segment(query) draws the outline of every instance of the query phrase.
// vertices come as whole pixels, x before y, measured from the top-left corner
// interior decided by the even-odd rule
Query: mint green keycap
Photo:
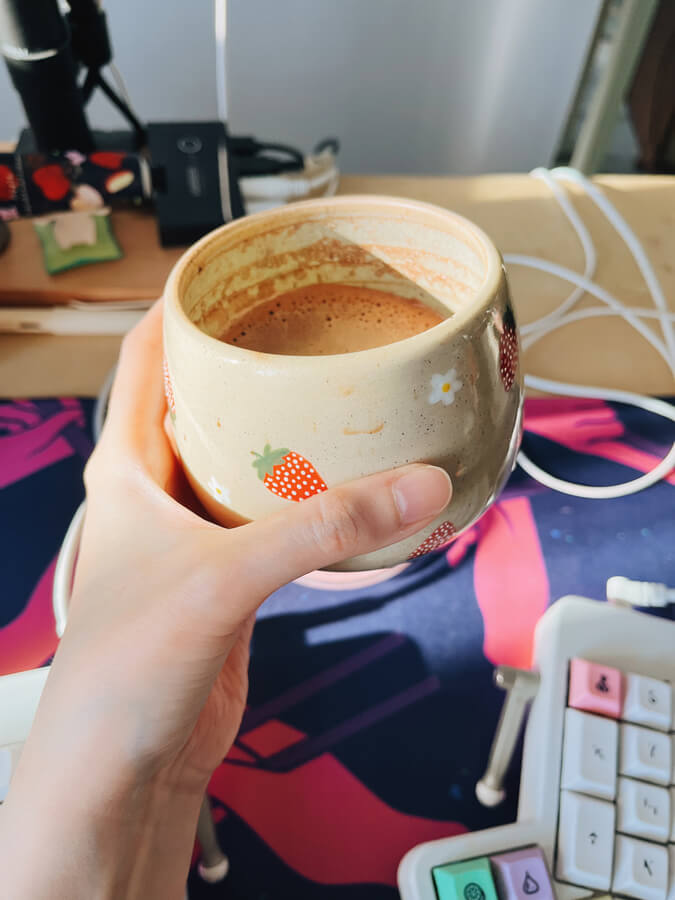
[[[432,874],[439,900],[498,900],[498,898],[493,880],[489,861],[487,857],[482,857],[471,860],[439,866],[432,868]]]

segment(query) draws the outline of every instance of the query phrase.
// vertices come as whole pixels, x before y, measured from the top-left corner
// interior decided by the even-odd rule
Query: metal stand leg
[[[217,837],[211,813],[210,803],[206,793],[201,806],[197,828],[197,837],[201,845],[202,855],[198,868],[199,873],[202,879],[210,883],[215,883],[224,879],[229,870],[229,861],[221,849]]]
[[[601,164],[626,91],[630,84],[637,63],[648,35],[651,24],[658,7],[658,0],[625,0],[621,8],[618,31],[605,69],[590,101],[587,113],[578,135],[569,165],[588,175],[594,173]]]
[[[510,763],[527,706],[536,693],[539,683],[539,674],[504,666],[496,668],[494,676],[495,684],[507,692],[490,753],[487,768],[482,778],[477,782],[475,790],[477,798],[482,805],[491,807],[500,804],[506,795],[503,786],[504,777]]]

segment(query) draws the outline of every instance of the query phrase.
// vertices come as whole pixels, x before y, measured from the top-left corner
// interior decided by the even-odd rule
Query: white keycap
[[[666,893],[668,889],[668,849],[664,846],[618,835],[616,839],[614,862],[614,876],[612,886],[613,892],[644,900],[666,900]]]
[[[589,714],[573,708],[566,708],[565,713],[562,773],[561,787],[610,800],[615,798],[618,746],[618,724],[615,720]]]
[[[670,807],[671,821],[670,828],[669,841],[675,843],[675,786],[670,786]]]
[[[624,833],[664,843],[668,841],[671,824],[670,797],[668,789],[621,776],[618,783],[617,802],[617,830]]]
[[[667,900],[675,900],[675,844],[669,844],[668,850],[669,852],[669,887],[667,895]]]
[[[623,708],[622,718],[630,722],[655,728],[664,731],[668,731],[671,724],[672,701],[671,692],[671,685],[666,682],[644,676],[629,674],[626,678],[626,693]]]
[[[671,737],[660,732],[628,724],[621,724],[620,729],[619,773],[625,775],[665,785],[669,784],[671,772]]]
[[[12,753],[10,749],[3,746],[0,750],[0,802],[3,802],[8,792],[10,780],[12,772]]]
[[[615,811],[614,804],[568,791],[562,791],[560,795],[560,810],[557,853],[556,877],[560,880],[596,890],[610,890],[614,837]]]

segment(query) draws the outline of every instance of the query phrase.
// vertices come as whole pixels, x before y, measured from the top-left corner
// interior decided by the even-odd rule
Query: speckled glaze
[[[390,197],[356,196],[309,201],[248,217],[214,231],[189,249],[173,268],[164,292],[165,379],[178,450],[191,483],[209,513],[223,525],[235,525],[270,514],[324,483],[329,486],[418,460],[443,466],[453,479],[454,493],[450,505],[423,533],[385,549],[350,559],[336,568],[351,571],[392,566],[443,544],[473,523],[494,500],[513,467],[521,434],[522,380],[518,363],[518,344],[504,271],[498,252],[483,232],[462,217],[430,205]],[[400,342],[360,352],[327,356],[279,356],[242,349],[217,340],[232,315],[286,290],[323,281],[371,287],[418,299],[448,316],[441,324]],[[269,445],[279,466],[263,479],[256,461]]]

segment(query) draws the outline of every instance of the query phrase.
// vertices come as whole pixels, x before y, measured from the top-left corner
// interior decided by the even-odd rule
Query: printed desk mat
[[[507,822],[515,818],[519,765],[512,766],[506,802],[498,809],[484,810],[475,799],[474,785],[484,770],[503,695],[491,684],[494,664],[529,665],[534,625],[550,602],[569,592],[603,599],[606,579],[613,574],[675,584],[675,475],[640,494],[603,502],[572,498],[543,488],[517,469],[500,499],[476,525],[443,550],[414,561],[404,573],[368,589],[329,592],[291,584],[271,596],[260,610],[253,640],[249,703],[236,745],[211,778],[210,791],[220,841],[231,862],[230,874],[221,885],[204,885],[193,870],[190,879],[190,898],[235,898],[243,900],[396,900],[395,870],[406,849],[421,841]],[[61,540],[82,496],[81,471],[91,448],[91,402],[69,398],[0,403],[0,504],[3,582],[0,603],[0,674],[43,665],[57,648],[51,606],[51,580]],[[672,442],[674,429],[666,421],[637,410],[588,400],[529,399],[526,406],[524,449],[558,477],[600,485],[626,480],[651,468]]]

